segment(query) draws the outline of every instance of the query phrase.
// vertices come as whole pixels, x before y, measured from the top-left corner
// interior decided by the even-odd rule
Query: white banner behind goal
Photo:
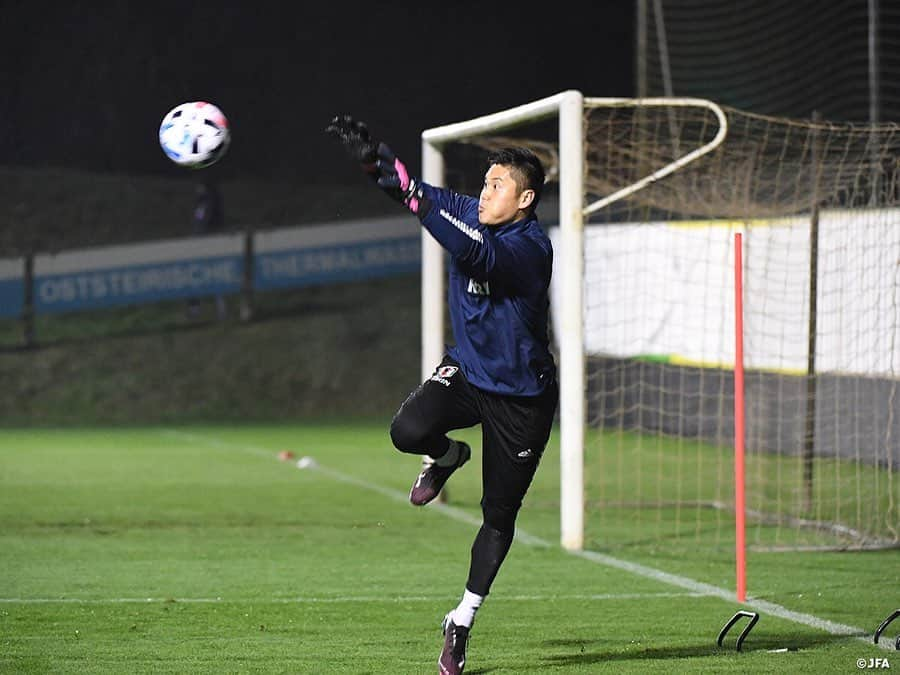
[[[586,353],[618,357],[647,357],[674,363],[730,369],[734,367],[734,230],[744,231],[745,343],[745,368],[806,375],[808,360],[810,245],[810,217],[799,217],[751,221],[720,220],[590,225],[585,227],[584,316]],[[894,377],[900,368],[900,335],[897,256],[900,249],[900,210],[875,209],[866,211],[826,210],[819,214],[818,310],[816,367],[819,372]],[[556,280],[551,286],[553,307],[562,306],[564,290]],[[557,315],[552,316],[555,335],[563,330]],[[559,228],[548,228],[554,244],[559,239]]]

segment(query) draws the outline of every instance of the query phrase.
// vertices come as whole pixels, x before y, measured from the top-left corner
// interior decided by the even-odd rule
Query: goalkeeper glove
[[[377,142],[372,139],[366,125],[348,115],[335,116],[325,130],[330,135],[340,140],[351,157],[360,163],[364,171],[372,177],[383,191],[395,200],[405,204],[414,214],[419,212],[421,198],[417,194],[417,181],[410,176],[405,166],[394,154],[386,144]]]
[[[354,119],[349,115],[341,115],[333,118],[330,124],[326,127],[325,132],[340,141],[352,158],[359,162],[368,173],[374,173],[377,156],[378,143],[371,139],[367,126],[363,123]]]
[[[380,143],[378,147],[376,167],[377,177],[377,184],[391,197],[404,204],[414,213],[419,214],[422,197],[417,181],[409,173],[404,163],[396,157],[391,149],[385,143]]]

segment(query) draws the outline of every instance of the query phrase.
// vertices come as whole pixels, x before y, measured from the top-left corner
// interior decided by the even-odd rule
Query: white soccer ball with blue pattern
[[[180,104],[167,113],[163,119],[159,131],[159,141],[164,152],[175,163],[185,167],[197,169],[207,167],[218,161],[225,153],[230,143],[230,132],[228,120],[220,109],[211,103],[200,101],[195,101]]]

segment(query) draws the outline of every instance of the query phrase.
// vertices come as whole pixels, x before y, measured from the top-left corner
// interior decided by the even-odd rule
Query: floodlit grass
[[[655,544],[660,539],[694,540],[734,547],[734,449],[688,439],[620,432],[602,434],[592,429],[586,438],[585,475],[589,533],[595,547],[632,547],[643,540]],[[747,541],[755,547],[781,548],[796,547],[849,548],[895,541],[900,521],[900,477],[890,470],[847,459],[817,458],[813,465],[811,499],[807,504],[802,457],[771,453],[748,453],[745,463]]]
[[[390,448],[386,421],[376,423],[17,430],[0,431],[0,671],[34,673],[286,672],[295,673],[434,673],[441,640],[438,621],[457,601],[465,582],[470,544],[479,519],[480,471],[474,460],[449,483],[450,508],[409,506],[405,496],[419,462]],[[611,558],[586,559],[563,551],[558,545],[558,440],[555,434],[519,520],[521,538],[514,546],[473,631],[466,673],[721,672],[851,672],[859,658],[900,658],[871,644],[871,632],[898,604],[900,557],[896,551],[825,553],[750,553],[749,595],[816,619],[790,620],[784,612],[765,612],[738,654],[730,634],[723,649],[715,644],[719,629],[741,606],[728,596],[734,583],[733,554],[713,537],[668,540],[614,549]],[[318,468],[302,470],[277,458],[282,450],[316,458]],[[824,621],[860,628],[858,635],[837,635]],[[683,580],[716,586],[723,594],[691,590]],[[476,430],[460,434],[480,447]]]

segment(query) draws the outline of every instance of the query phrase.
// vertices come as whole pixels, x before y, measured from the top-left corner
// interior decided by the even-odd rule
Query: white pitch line
[[[737,602],[733,591],[604,554],[590,551],[575,551],[559,548],[563,552],[599,564],[684,589],[695,595],[714,597],[730,602]],[[876,646],[869,632],[861,628],[835,622],[812,615],[791,610],[775,603],[749,597],[741,606],[807,626],[838,636],[855,637],[871,645]],[[407,494],[323,466],[317,463],[306,470],[315,470],[337,481],[353,485],[382,495],[394,501],[405,503],[409,500]],[[207,436],[175,430],[166,430],[166,434],[211,447],[224,449],[241,450],[260,456],[271,457],[273,451],[253,446],[231,443]],[[481,520],[462,510],[439,502],[434,502],[427,507],[460,522],[480,526]],[[517,528],[515,538],[526,545],[545,548],[558,548],[548,541]],[[882,637],[876,645],[892,651],[896,648],[888,638]]]
[[[208,598],[165,598],[161,597],[139,598],[0,598],[0,604],[75,604],[92,605],[115,604],[162,604],[173,603],[196,604],[237,603],[272,604],[336,604],[359,603],[390,603],[397,604],[419,602],[440,602],[445,600],[447,596],[345,596],[329,597],[318,597],[268,598],[226,598],[222,597]],[[510,602],[569,602],[574,601],[595,602],[625,600],[638,600],[662,598],[700,597],[705,594],[687,592],[680,593],[655,593],[524,595],[505,596],[494,598],[491,601]]]

